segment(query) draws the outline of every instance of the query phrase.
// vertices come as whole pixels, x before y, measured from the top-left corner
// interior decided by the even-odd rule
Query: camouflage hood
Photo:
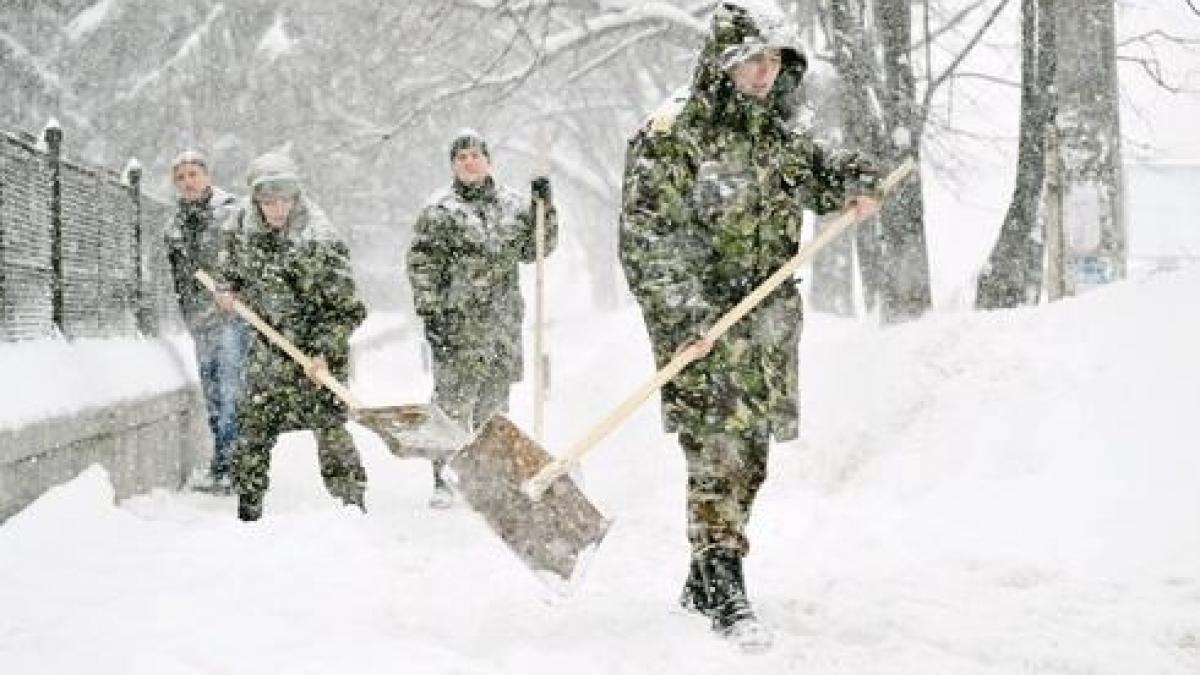
[[[798,45],[798,39],[780,11],[771,2],[723,1],[712,17],[710,33],[700,53],[690,88],[693,115],[708,117],[721,114],[744,98],[736,93],[728,69],[768,49],[780,49],[782,58],[782,67],[768,102],[782,116],[787,114],[786,105],[798,88],[807,66],[807,60]]]
[[[253,160],[247,170],[246,180],[252,194],[248,202],[243,227],[250,232],[267,231],[267,227],[260,211],[254,201],[254,195],[263,192],[281,192],[291,194],[296,197],[296,203],[288,217],[287,232],[288,238],[298,242],[330,242],[339,241],[340,237],[323,210],[312,201],[304,191],[296,164],[288,156],[278,153],[268,152]]]

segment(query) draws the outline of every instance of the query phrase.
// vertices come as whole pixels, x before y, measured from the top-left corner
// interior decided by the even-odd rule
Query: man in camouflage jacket
[[[173,277],[175,293],[183,320],[194,342],[200,381],[214,444],[214,453],[208,470],[207,483],[200,488],[224,493],[229,491],[229,474],[232,452],[237,439],[236,405],[242,389],[248,327],[241,320],[218,309],[211,296],[193,277],[197,269],[212,270],[215,265],[222,236],[222,225],[237,208],[237,199],[231,194],[211,184],[206,157],[190,150],[180,153],[172,162],[172,179],[178,194],[178,209],[165,230],[165,241]]]
[[[627,280],[641,307],[658,365],[663,367],[679,349],[692,349],[700,357],[661,391],[665,430],[678,433],[688,466],[687,517],[692,560],[681,603],[712,618],[714,630],[749,647],[766,647],[771,635],[757,620],[746,597],[741,561],[748,550],[745,529],[756,494],[766,475],[769,440],[792,440],[798,433],[798,348],[802,319],[801,297],[795,285],[785,283],[714,345],[700,338],[707,329],[797,252],[804,209],[824,213],[838,208],[869,185],[875,173],[854,155],[833,156],[785,125],[785,107],[805,71],[805,58],[772,17],[759,16],[732,1],[718,7],[688,91],[652,116],[630,141],[625,166],[620,253]],[[872,198],[860,200],[864,215],[877,206]]]
[[[250,202],[229,224],[228,245],[222,249],[218,278],[226,292],[218,294],[218,303],[227,308],[235,295],[316,362],[316,369],[325,369],[344,383],[349,375],[349,335],[365,319],[366,309],[357,297],[346,247],[323,212],[304,194],[295,166],[288,157],[270,152],[253,161],[247,175],[252,194]],[[239,497],[239,519],[251,521],[261,517],[273,447],[280,433],[311,428],[316,438],[321,476],[328,491],[343,502],[363,508],[366,474],[345,424],[348,419],[346,406],[281,350],[256,334],[250,346],[247,390],[237,409],[242,433],[234,455],[233,482]]]
[[[507,410],[510,385],[522,378],[522,325],[524,305],[520,292],[518,265],[536,261],[535,205],[507,187],[494,183],[488,148],[477,132],[465,131],[451,143],[450,156],[454,179],[449,189],[437,192],[418,216],[406,263],[416,311],[424,323],[425,333],[432,352],[434,384],[433,403],[469,431],[481,425],[495,412]],[[549,179],[541,176],[533,181],[533,196],[545,204],[545,253],[553,251],[557,240],[557,219],[550,197]],[[442,462],[434,462],[434,507],[448,506],[453,499],[441,476]]]

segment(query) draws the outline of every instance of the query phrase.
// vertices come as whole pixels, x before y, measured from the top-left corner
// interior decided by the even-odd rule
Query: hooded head
[[[293,160],[284,154],[269,151],[252,161],[247,171],[247,184],[254,198],[269,196],[289,196],[294,198],[300,195],[302,186],[297,167]]]
[[[740,64],[769,50],[778,50],[781,58],[780,72],[767,99],[768,104],[785,113],[785,103],[797,89],[807,67],[807,60],[798,46],[798,38],[788,25],[781,12],[769,2],[740,0],[727,0],[720,4],[712,18],[710,34],[703,47],[693,76],[692,97],[715,111],[734,97],[735,90],[730,70]]]
[[[295,163],[288,156],[278,153],[266,153],[252,161],[247,171],[247,183],[251,191],[251,199],[265,224],[274,229],[285,229],[295,217],[301,200],[301,183]]]

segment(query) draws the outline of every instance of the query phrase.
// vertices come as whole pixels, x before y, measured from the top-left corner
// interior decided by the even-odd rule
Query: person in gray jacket
[[[176,156],[171,164],[172,178],[178,197],[177,211],[165,229],[165,240],[177,299],[182,317],[195,345],[195,352],[214,448],[207,474],[197,485],[197,489],[227,494],[230,490],[231,453],[239,435],[235,409],[243,387],[248,327],[238,318],[217,308],[210,293],[197,282],[193,275],[197,269],[214,270],[222,238],[222,225],[237,209],[237,197],[211,184],[206,157],[193,150],[187,150]]]

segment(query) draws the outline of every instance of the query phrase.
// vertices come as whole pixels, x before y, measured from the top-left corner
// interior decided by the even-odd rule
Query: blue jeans
[[[214,441],[214,454],[210,469],[214,477],[228,476],[230,469],[232,452],[238,437],[236,406],[244,388],[249,326],[239,319],[224,317],[192,332],[195,344],[200,380],[208,414],[209,425]]]

